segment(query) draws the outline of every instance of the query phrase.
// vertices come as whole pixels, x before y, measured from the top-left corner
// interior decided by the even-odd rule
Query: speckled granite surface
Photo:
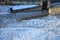
[[[50,28],[52,29],[44,28],[1,28],[0,31],[0,40],[60,40],[60,31],[59,33],[60,29],[58,28]]]
[[[35,19],[27,20],[18,21],[15,19],[19,17],[19,14],[9,14],[11,15],[7,14],[3,14],[3,16],[1,13],[0,18],[0,40],[60,40],[60,15],[50,16],[50,15],[40,18],[40,17]],[[7,12],[2,12],[5,13]]]
[[[0,20],[0,26],[2,24],[3,25],[0,29],[0,40],[60,40],[60,20],[59,16],[60,18],[59,14],[58,16],[48,16],[41,18],[34,19],[28,20],[17,21],[15,18],[10,18],[0,17],[1,22]]]

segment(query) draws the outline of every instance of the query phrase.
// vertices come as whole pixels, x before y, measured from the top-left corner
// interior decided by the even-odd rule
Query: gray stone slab
[[[11,8],[14,10],[18,10],[21,9],[19,10],[23,9],[35,7],[39,6],[37,5],[19,5],[17,6],[12,6]]]

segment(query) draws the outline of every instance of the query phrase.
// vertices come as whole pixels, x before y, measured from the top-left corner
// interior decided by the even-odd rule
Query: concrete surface
[[[52,4],[51,8],[49,8],[49,14],[51,15],[55,15],[60,14],[60,2],[58,3],[56,3]]]
[[[19,13],[16,14],[9,14],[9,13],[7,13],[6,11],[4,11],[0,13],[0,40],[60,40],[60,15],[54,15],[54,16],[49,15],[41,18],[39,17],[39,18],[29,19],[29,20],[22,20],[22,21],[19,21],[15,19],[18,18],[20,16]],[[4,6],[2,6],[3,9],[2,10],[7,10],[7,9],[5,9],[5,7]],[[7,6],[6,7],[7,7]],[[30,13],[31,13],[31,12]],[[6,13],[6,14],[5,14]]]

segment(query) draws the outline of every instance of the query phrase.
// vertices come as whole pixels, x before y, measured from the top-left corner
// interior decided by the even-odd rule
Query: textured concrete
[[[0,14],[0,40],[60,40],[60,15],[51,16],[51,15],[49,15],[41,18],[39,17],[39,18],[29,19],[29,20],[22,20],[22,21],[18,21],[17,18],[20,17],[20,14],[18,13],[17,14],[9,14],[9,13],[7,13],[5,10],[4,12],[1,12],[1,14]],[[4,10],[3,8],[2,10]],[[3,14],[6,13],[6,14]],[[4,7],[3,7],[4,8]],[[31,13],[31,12],[30,12]]]

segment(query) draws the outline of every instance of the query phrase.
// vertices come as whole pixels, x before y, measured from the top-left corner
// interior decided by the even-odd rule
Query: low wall
[[[55,7],[57,8],[49,8],[49,14],[52,15],[60,14],[60,7]]]

